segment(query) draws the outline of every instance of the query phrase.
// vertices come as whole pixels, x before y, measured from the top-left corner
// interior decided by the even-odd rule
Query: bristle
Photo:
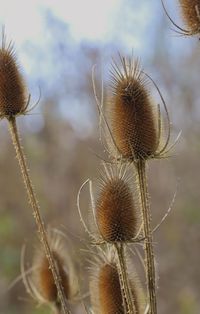
[[[141,158],[145,159],[155,154],[157,148],[158,138],[153,110],[148,90],[147,90],[144,78],[141,71],[138,66],[138,62],[134,62],[133,60],[127,60],[120,56],[122,69],[114,62],[112,75],[113,83],[113,96],[109,104],[109,115],[112,135],[118,150],[120,154],[123,158],[131,160]]]
[[[118,271],[115,265],[107,264],[106,264],[100,269],[98,283],[99,293],[99,297],[100,313],[105,314],[121,314],[125,313],[125,309],[123,309],[123,300],[120,285],[120,281]]]
[[[21,113],[25,110],[27,101],[24,82],[17,63],[14,50],[11,44],[6,45],[4,36],[2,42],[2,46],[0,49],[0,117],[10,117],[15,116]]]
[[[99,196],[97,200],[96,209],[96,219],[100,233],[104,240],[110,242],[114,242],[121,241],[119,242],[127,241],[131,239],[135,236],[137,231],[138,217],[136,207],[133,201],[132,193],[128,183],[125,179],[118,177],[111,177],[106,179],[102,186]]]
[[[200,33],[200,0],[179,0],[180,5],[183,18],[185,24],[189,31],[191,35],[194,35]]]

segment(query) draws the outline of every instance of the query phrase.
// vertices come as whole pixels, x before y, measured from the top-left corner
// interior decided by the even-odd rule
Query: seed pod
[[[146,87],[144,76],[139,67],[137,61],[127,60],[123,57],[120,56],[122,68],[121,70],[115,62],[113,66],[112,78],[113,82],[113,95],[109,104],[108,113],[109,113],[108,118],[110,121],[112,137],[113,137],[117,150],[124,159],[134,160],[141,159],[146,159],[152,156],[156,153],[158,141],[158,133],[151,101],[150,99],[149,92]]]
[[[104,240],[110,242],[122,242],[130,240],[135,236],[137,232],[138,218],[138,213],[136,207],[134,203],[131,189],[127,180],[118,176],[112,176],[104,179],[102,185],[96,204],[96,219],[100,233]]]
[[[24,81],[15,57],[15,52],[12,44],[10,43],[6,45],[4,34],[3,36],[2,42],[2,46],[0,49],[0,117],[11,117],[25,112],[27,105],[27,100]]]
[[[190,35],[194,35],[200,33],[200,0],[179,0],[182,16],[185,24],[187,28]]]
[[[121,314],[126,312],[123,308],[123,300],[120,285],[120,281],[118,271],[115,265],[107,264],[105,264],[100,270],[99,275],[99,279],[98,283],[99,289],[99,295],[100,313],[105,314],[109,313],[110,314]]]
[[[59,300],[57,290],[49,264],[45,254],[41,248],[35,252],[33,263],[33,271],[31,275],[26,278],[25,275],[25,282],[24,282],[28,292],[30,293],[32,297],[42,304],[45,303],[52,307],[58,312],[55,313],[60,313],[61,309],[61,304]],[[58,234],[51,236],[50,232],[48,233],[49,243],[55,264],[63,289],[65,296],[67,300],[73,300],[74,296],[78,293],[78,279],[76,275],[75,270],[70,257],[63,242],[61,238]]]
[[[57,291],[56,285],[55,285],[52,273],[47,259],[46,256],[43,256],[40,261],[40,265],[38,265],[37,284],[38,288],[43,299],[45,299],[47,303],[52,303],[57,304],[58,300]],[[65,294],[65,295],[68,300],[69,296],[69,279],[67,274],[64,268],[64,262],[57,252],[53,251],[52,253],[61,281]]]
[[[90,287],[91,301],[93,309],[97,314],[122,314],[126,313],[124,306],[123,293],[123,289],[121,289],[120,277],[120,273],[119,269],[116,255],[116,251],[109,248],[108,247],[102,255],[102,249],[99,253],[97,258],[95,258],[96,263],[92,265],[92,270],[90,280]],[[129,279],[129,283],[130,287],[132,300],[136,311],[132,314],[140,314],[144,313],[144,303],[143,292],[137,277],[133,269],[130,269],[129,261],[126,260],[128,268]]]

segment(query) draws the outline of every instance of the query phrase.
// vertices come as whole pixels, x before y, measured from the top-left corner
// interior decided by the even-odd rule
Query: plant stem
[[[124,244],[122,243],[116,243],[115,245],[118,257],[119,263],[120,274],[121,282],[121,289],[123,293],[124,305],[125,309],[125,313],[129,313],[132,314],[136,313],[135,306],[133,302],[133,300],[131,292],[128,278],[127,273],[127,267],[125,259],[124,250]]]
[[[140,193],[142,208],[142,214],[144,234],[145,239],[144,246],[145,253],[146,273],[148,289],[149,305],[150,306],[149,313],[152,314],[156,314],[157,312],[156,294],[155,273],[154,256],[152,239],[151,222],[151,216],[149,202],[149,197],[146,176],[146,164],[145,160],[139,160],[136,164],[139,182]]]
[[[69,310],[67,309],[66,300],[60,277],[56,269],[56,267],[48,241],[43,220],[41,216],[39,206],[30,177],[29,172],[27,165],[26,160],[20,141],[20,137],[18,131],[15,117],[11,117],[8,119],[10,132],[12,140],[16,153],[24,183],[27,193],[29,201],[33,211],[33,213],[38,231],[39,237],[44,249],[46,256],[48,260],[50,269],[51,269],[52,273],[57,289],[58,293],[58,297],[62,306],[63,312],[65,314],[70,314]]]

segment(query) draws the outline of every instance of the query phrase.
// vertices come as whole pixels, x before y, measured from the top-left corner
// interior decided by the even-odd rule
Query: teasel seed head
[[[113,249],[107,248],[103,254],[99,251],[99,257],[96,258],[96,267],[94,266],[92,267],[90,284],[91,300],[94,311],[98,314],[125,314],[126,312],[124,306],[123,294],[120,281],[120,272],[118,266],[117,258],[115,253]],[[134,305],[136,311],[132,314],[143,314],[144,304],[142,295],[143,293],[140,285],[138,279],[132,270],[129,277],[130,279],[130,287]]]
[[[11,42],[7,44],[6,41],[4,31],[2,37],[2,44],[0,50],[0,117],[2,118],[6,117],[9,118],[17,115],[22,114],[26,111],[27,107],[27,101],[28,103],[26,92],[25,84],[16,59],[15,52],[13,45]]]
[[[51,303],[51,302],[56,304],[58,301],[57,294],[57,290],[56,286],[54,282],[53,276],[47,259],[44,255],[41,259],[39,268],[38,269],[38,284],[40,292],[42,296],[47,302]],[[69,279],[67,274],[65,271],[64,266],[64,262],[58,252],[54,251],[52,253],[56,266],[58,272],[61,279],[62,285],[64,289],[65,295],[68,300],[69,297]]]
[[[185,24],[188,30],[188,35],[194,35],[200,33],[200,0],[179,0],[182,16]]]
[[[99,311],[103,314],[104,313],[116,314],[117,313],[126,313],[123,309],[123,300],[120,285],[120,280],[118,271],[116,267],[116,265],[108,264],[104,264],[100,270],[99,275],[99,283],[98,281],[99,289],[99,295],[101,311]]]
[[[46,256],[42,248],[36,250],[33,262],[33,271],[31,275],[26,278],[25,283],[27,290],[36,301],[42,304],[47,304],[53,308],[58,312],[55,313],[60,313],[61,309],[61,305],[58,296],[57,290],[49,264]],[[56,268],[61,281],[65,296],[68,301],[73,301],[73,298],[77,295],[78,291],[78,281],[73,264],[64,244],[62,239],[60,235],[48,232],[49,243]]]
[[[134,204],[132,189],[129,183],[129,180],[118,168],[114,169],[112,167],[110,173],[104,174],[102,176],[101,189],[100,187],[99,195],[96,202],[96,220],[100,234],[104,241],[109,242],[124,242],[128,241],[132,239],[136,236],[138,229],[138,210],[135,202]]]
[[[112,76],[112,84],[113,94],[109,103],[108,104],[108,117],[113,139],[118,152],[123,159],[130,160],[146,159],[152,156],[156,153],[158,141],[158,135],[154,112],[148,89],[147,88],[147,80],[140,68],[139,62],[132,59],[126,59],[120,55],[120,62],[119,66],[114,60],[113,64],[113,68],[111,72]]]

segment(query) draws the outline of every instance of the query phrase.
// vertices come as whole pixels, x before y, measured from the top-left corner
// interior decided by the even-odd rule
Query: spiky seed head
[[[53,303],[57,304],[58,303],[58,299],[57,290],[53,277],[51,269],[49,267],[49,263],[45,255],[41,260],[41,263],[38,270],[38,287],[40,291],[41,296],[45,299],[47,303]],[[57,270],[61,279],[61,281],[67,300],[69,297],[69,279],[64,267],[64,262],[57,252],[53,251],[52,253],[56,267]]]
[[[109,108],[108,109],[112,135],[118,151],[123,158],[131,160],[136,159],[146,159],[155,154],[157,148],[158,138],[158,134],[152,105],[149,93],[144,76],[140,68],[137,60],[135,61],[132,59],[126,60],[124,57],[120,56],[120,62],[119,66],[114,60],[112,73],[113,89],[113,95],[109,104]]]
[[[138,214],[133,199],[132,192],[128,182],[124,179],[119,177],[109,177],[111,178],[106,178],[102,185],[96,205],[96,219],[100,233],[104,240],[110,242],[122,242],[127,241],[133,238],[137,234]]]
[[[24,112],[26,108],[27,101],[25,84],[16,59],[14,48],[12,43],[6,44],[5,36],[3,34],[2,45],[0,51],[0,117],[7,117],[7,118],[15,116]]]
[[[60,299],[59,301],[57,290],[49,263],[45,254],[42,248],[36,249],[35,255],[33,261],[33,271],[31,275],[26,278],[26,284],[27,292],[29,292],[33,298],[37,300],[41,304],[45,303],[57,310],[59,312],[61,308]],[[48,237],[49,243],[56,268],[61,281],[65,296],[67,300],[72,300],[77,295],[78,291],[78,280],[76,271],[70,257],[70,254],[68,254],[65,246],[63,240],[59,234],[56,234],[52,231],[48,230]]]
[[[105,251],[99,250],[98,255],[95,259],[96,263],[93,263],[90,281],[90,289],[92,306],[96,314],[103,314],[107,313],[116,314],[121,314],[125,313],[123,301],[123,290],[121,287],[120,276],[121,276],[118,263],[118,259],[116,254],[116,250],[108,246]],[[135,307],[135,312],[132,314],[140,314],[144,313],[144,307],[143,292],[137,277],[134,270],[128,266],[132,265],[128,259],[126,255],[125,260],[126,258],[127,269],[129,280],[129,284],[132,296],[132,300]]]
[[[125,313],[125,310],[123,305],[123,301],[121,289],[120,284],[120,279],[118,271],[115,265],[107,264],[105,265],[104,265],[100,271],[99,278],[99,293],[101,312],[103,314],[108,314],[106,313],[115,314],[121,314]],[[141,304],[139,304],[140,300],[139,300],[134,286],[132,285],[131,290],[132,297],[134,306],[135,306],[135,310],[133,314],[139,314],[140,312]],[[131,281],[130,280],[130,284],[132,284]]]
[[[183,19],[186,26],[187,27],[190,34],[193,35],[200,33],[200,0],[179,0],[181,10]]]
[[[109,313],[110,314],[121,314],[126,312],[123,308],[123,300],[121,291],[119,274],[117,269],[115,265],[109,264],[105,264],[100,270],[99,275],[99,279],[98,283],[99,289],[99,295],[100,313],[105,314]]]

